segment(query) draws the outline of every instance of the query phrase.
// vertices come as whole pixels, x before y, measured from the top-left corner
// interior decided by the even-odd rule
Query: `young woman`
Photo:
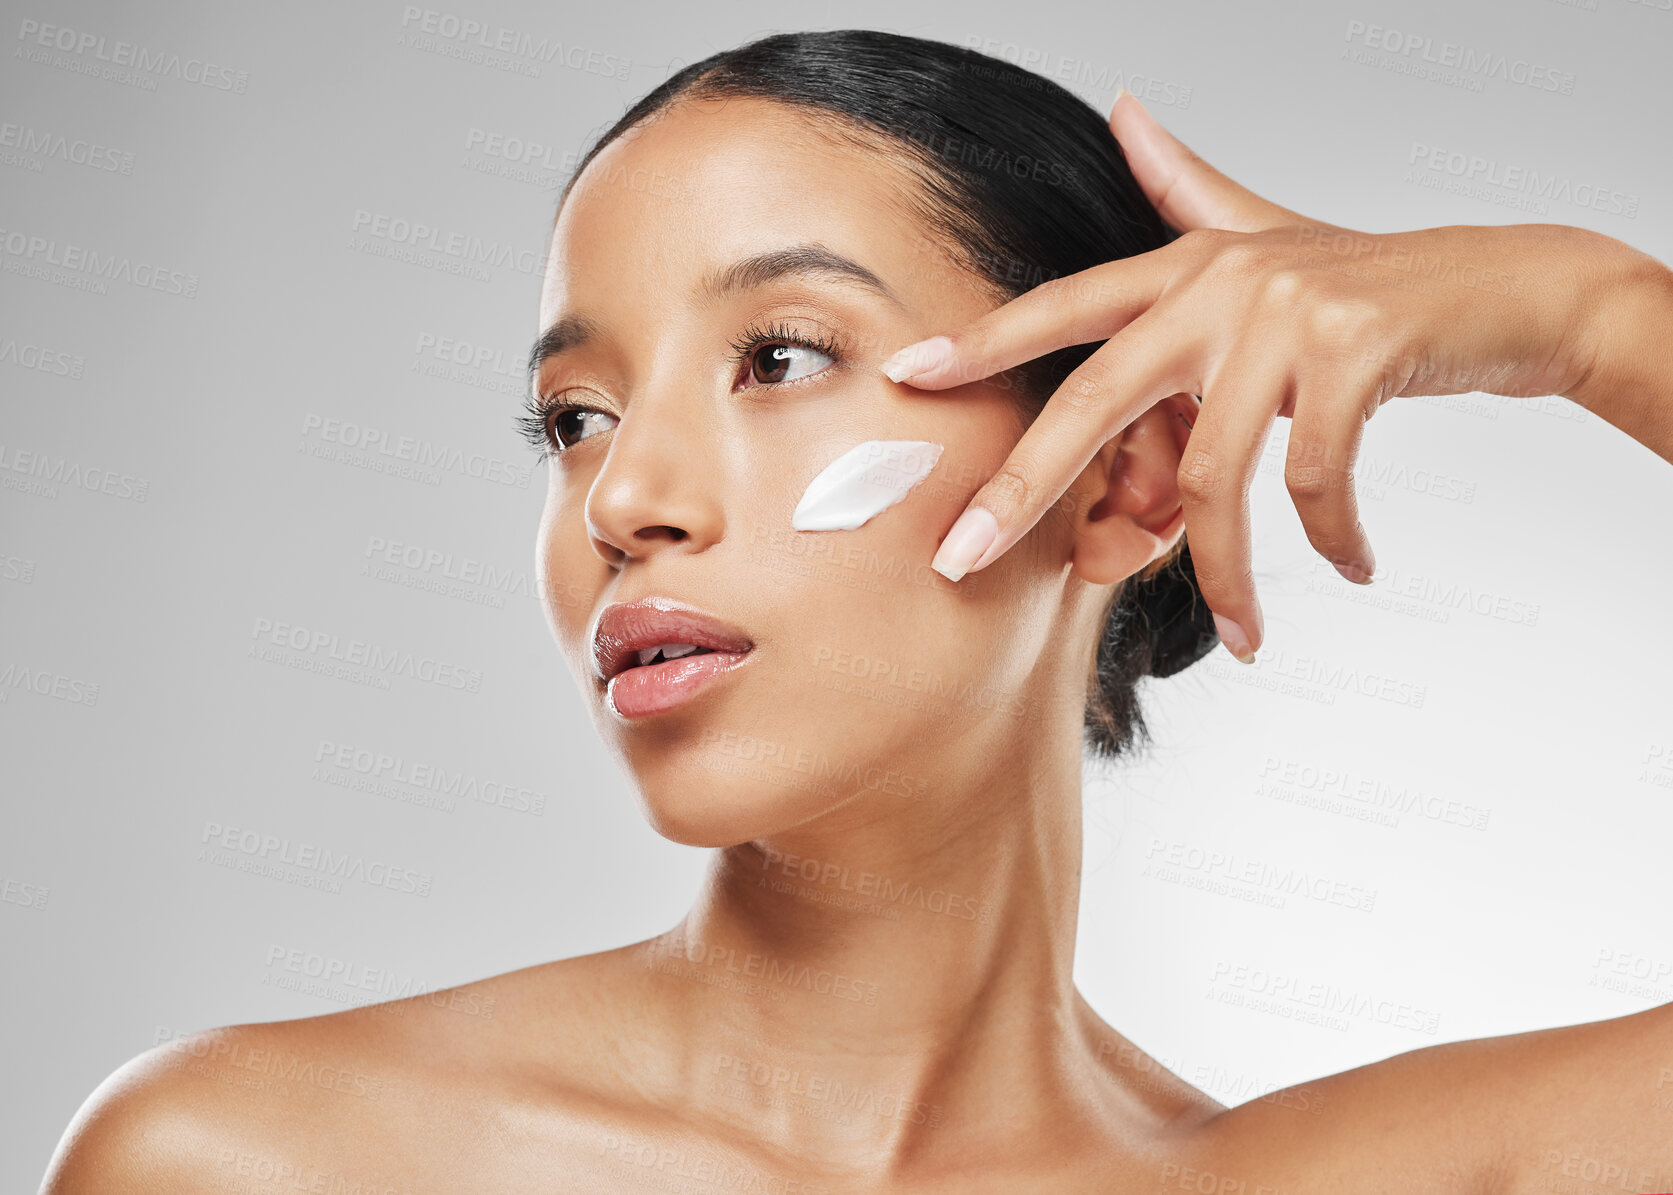
[[[874,31],[774,35],[683,69],[639,103],[593,147],[562,198],[552,232],[524,428],[551,467],[539,549],[549,622],[605,740],[631,773],[648,819],[671,840],[716,848],[704,887],[680,924],[651,940],[501,975],[468,989],[494,1016],[463,1016],[435,997],[201,1034],[136,1057],[95,1091],[68,1130],[45,1181],[52,1194],[129,1191],[1261,1191],[1556,1190],[1552,1149],[1602,1190],[1673,1188],[1673,1005],[1592,1024],[1424,1048],[1308,1084],[1316,1116],[1269,1097],[1228,1108],[1168,1073],[1099,1018],[1073,984],[1084,746],[1114,757],[1143,735],[1135,682],[1179,670],[1221,641],[1241,657],[1261,643],[1243,496],[1274,416],[1294,419],[1285,477],[1316,547],[1354,580],[1375,568],[1354,510],[1351,470],[1363,424],[1385,400],[1435,393],[1563,394],[1673,458],[1673,276],[1655,261],[1599,234],[1551,225],[1367,235],[1310,221],[1249,194],[1199,161],[1123,96],[1109,123],[1057,85],[961,48]],[[1428,292],[1381,283],[1415,267],[1430,271]]]

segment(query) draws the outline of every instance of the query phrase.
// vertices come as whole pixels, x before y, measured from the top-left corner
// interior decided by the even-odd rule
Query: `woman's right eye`
[[[545,456],[556,456],[599,430],[608,430],[608,426],[598,424],[600,420],[616,418],[606,412],[558,403],[545,403],[532,400],[525,405],[528,413],[518,420],[525,438],[536,453]]]
[[[558,442],[560,451],[587,437],[593,429],[608,430],[596,425],[599,420],[615,418],[604,412],[582,408],[558,408],[553,419],[554,434]]]

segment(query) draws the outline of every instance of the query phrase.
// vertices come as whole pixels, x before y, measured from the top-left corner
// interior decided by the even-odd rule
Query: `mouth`
[[[597,676],[605,683],[607,701],[612,710],[624,718],[644,717],[680,705],[693,698],[709,680],[742,664],[755,646],[753,640],[738,628],[697,607],[661,596],[607,606],[596,622],[592,638]]]

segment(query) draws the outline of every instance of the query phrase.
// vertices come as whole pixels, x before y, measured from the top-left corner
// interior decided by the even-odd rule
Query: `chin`
[[[724,848],[769,836],[799,823],[817,812],[791,795],[769,791],[765,785],[744,781],[732,784],[719,777],[696,785],[675,783],[673,788],[639,786],[639,800],[650,828],[666,839],[686,846]]]
[[[729,847],[774,834],[801,824],[841,801],[847,794],[834,785],[822,784],[796,772],[758,759],[742,759],[711,744],[686,750],[652,749],[627,761],[647,823],[663,838],[685,845],[703,847]]]

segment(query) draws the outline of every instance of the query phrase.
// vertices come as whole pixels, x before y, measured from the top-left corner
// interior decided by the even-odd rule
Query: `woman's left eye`
[[[835,362],[829,355],[813,348],[795,344],[764,344],[749,353],[750,376],[759,384],[775,384],[816,374]]]
[[[735,358],[743,368],[745,376],[743,383],[746,388],[762,385],[771,386],[802,379],[822,372],[836,363],[842,354],[836,337],[821,332],[816,334],[802,332],[785,323],[776,321],[767,326],[752,325],[732,345]]]

